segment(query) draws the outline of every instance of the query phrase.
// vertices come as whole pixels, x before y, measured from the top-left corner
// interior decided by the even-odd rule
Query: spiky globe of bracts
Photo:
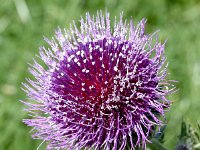
[[[138,146],[146,147],[146,143],[149,142],[148,137],[155,126],[161,126],[162,122],[159,118],[164,115],[165,108],[169,108],[170,102],[165,98],[173,89],[169,88],[170,84],[166,79],[166,69],[164,53],[164,45],[159,42],[154,34],[148,35],[144,33],[145,20],[144,19],[135,27],[131,20],[129,24],[120,17],[119,21],[115,20],[114,27],[110,27],[110,21],[108,12],[105,18],[100,11],[96,16],[90,16],[87,12],[86,19],[80,19],[80,30],[74,23],[69,30],[62,31],[58,29],[55,35],[51,40],[44,38],[51,47],[47,49],[43,47],[40,50],[40,57],[46,65],[45,67],[35,61],[30,70],[35,80],[28,79],[28,83],[24,84],[24,88],[30,100],[25,102],[28,107],[27,111],[32,115],[32,118],[23,120],[27,125],[33,127],[33,137],[47,142],[47,149],[103,149],[122,150],[126,147],[133,149]]]

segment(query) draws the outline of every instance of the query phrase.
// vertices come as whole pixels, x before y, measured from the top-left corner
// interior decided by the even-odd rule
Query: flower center
[[[61,96],[62,100],[59,106],[61,111],[69,111],[64,106],[68,105],[69,106],[80,114],[85,115],[89,118],[103,114],[104,115],[109,115],[113,113],[120,113],[122,117],[128,109],[134,112],[139,107],[144,108],[148,106],[145,101],[141,100],[148,92],[141,88],[146,81],[147,83],[152,76],[152,70],[144,69],[152,63],[139,51],[134,49],[136,45],[132,43],[124,42],[114,39],[107,39],[105,38],[101,40],[89,42],[85,44],[80,43],[77,48],[69,52],[63,61],[62,60],[53,73],[52,84],[52,91]],[[154,85],[158,85],[155,81]],[[155,75],[155,70],[153,72]],[[145,71],[142,75],[141,73]]]

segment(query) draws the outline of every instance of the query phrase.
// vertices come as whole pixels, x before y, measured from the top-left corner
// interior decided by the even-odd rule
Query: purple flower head
[[[47,149],[75,149],[79,150],[83,148],[90,149],[122,150],[126,147],[133,149],[138,146],[142,146],[143,150],[146,148],[146,143],[149,142],[148,137],[157,125],[159,127],[163,125],[159,117],[164,116],[165,109],[170,107],[170,103],[165,97],[173,90],[170,83],[165,79],[166,75],[166,59],[163,55],[164,51],[164,45],[159,42],[156,34],[152,34],[148,35],[144,33],[144,29],[146,20],[141,20],[135,27],[131,21],[128,23],[122,19],[122,14],[118,22],[115,20],[113,29],[110,25],[109,15],[107,12],[105,18],[100,11],[96,16],[90,16],[87,12],[86,19],[80,19],[80,30],[74,23],[69,30],[57,30],[54,37],[50,40],[45,38],[45,41],[49,44],[50,48],[41,47],[39,56],[45,64],[45,67],[35,61],[30,70],[31,74],[36,78],[34,80],[28,79],[28,83],[23,85],[28,97],[28,101],[24,102],[28,107],[27,111],[33,116],[29,119],[23,121],[29,126],[33,126],[33,138],[41,139],[47,143]]]

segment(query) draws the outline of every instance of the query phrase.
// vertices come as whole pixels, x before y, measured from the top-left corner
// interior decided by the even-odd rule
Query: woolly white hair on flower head
[[[40,47],[40,58],[46,65],[47,70],[40,64],[35,61],[29,72],[36,78],[34,80],[30,79],[24,84],[24,88],[30,100],[24,102],[28,107],[27,111],[32,115],[32,118],[23,120],[27,125],[33,127],[33,138],[41,139],[47,143],[47,149],[80,149],[85,148],[91,149],[122,150],[127,147],[134,149],[138,146],[142,146],[145,150],[148,138],[155,126],[162,126],[162,122],[159,118],[164,115],[165,108],[169,108],[170,103],[165,97],[174,90],[173,86],[165,79],[166,75],[166,66],[164,54],[164,45],[157,40],[152,42],[155,38],[155,34],[149,35],[144,33],[146,20],[142,19],[135,27],[132,22],[128,23],[123,21],[122,14],[119,21],[115,21],[113,29],[110,24],[109,13],[106,12],[105,17],[100,10],[95,17],[86,12],[86,19],[81,18],[80,23],[80,29],[74,22],[68,30],[64,30],[58,29],[52,39],[44,39],[49,44],[49,48]]]

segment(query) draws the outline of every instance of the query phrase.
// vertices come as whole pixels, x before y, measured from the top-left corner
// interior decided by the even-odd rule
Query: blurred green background
[[[167,126],[164,145],[170,150],[174,148],[176,144],[180,130],[182,118],[194,124],[200,119],[200,29],[200,0],[104,0],[62,0],[58,1],[42,0],[0,0],[0,150],[35,150],[42,141],[32,140],[29,132],[31,128],[27,127],[22,123],[22,119],[29,117],[23,110],[23,106],[18,100],[25,99],[25,95],[21,89],[21,82],[25,82],[25,77],[29,76],[27,63],[30,63],[32,59],[38,52],[38,47],[46,44],[43,40],[43,36],[51,37],[58,26],[68,28],[72,20],[78,21],[81,15],[84,16],[87,10],[93,14],[100,9],[104,11],[106,7],[111,14],[112,18],[119,15],[122,10],[124,13],[124,18],[130,19],[131,15],[136,22],[145,17],[148,19],[147,26],[146,26],[148,34],[160,29],[160,40],[164,41],[167,37],[166,53],[169,63],[169,67],[170,79],[178,80],[177,87],[179,91],[169,98],[174,101],[171,111],[167,113],[168,126]],[[46,149],[44,145],[39,149]]]

